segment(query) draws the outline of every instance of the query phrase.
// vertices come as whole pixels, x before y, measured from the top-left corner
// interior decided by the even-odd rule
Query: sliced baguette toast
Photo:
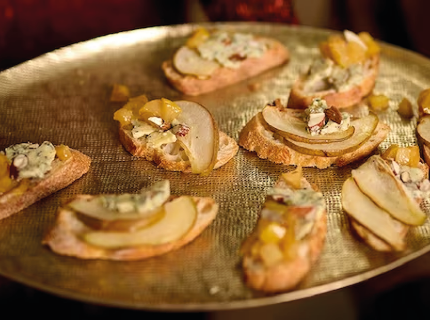
[[[322,205],[318,206],[314,204],[301,203],[298,207],[306,208],[310,206],[314,209],[312,218],[313,224],[311,229],[302,239],[298,240],[297,244],[291,257],[284,259],[268,267],[257,258],[250,248],[244,253],[242,266],[244,271],[247,285],[254,289],[266,292],[275,292],[286,291],[291,289],[298,285],[309,272],[321,253],[325,240],[327,229],[327,220],[325,204],[321,194]],[[256,240],[259,236],[258,224],[253,232],[244,244],[251,248],[256,244]],[[280,178],[274,186],[278,188],[289,189],[293,192],[298,192],[289,186]],[[316,193],[316,187],[310,185],[306,179],[302,177],[301,185],[302,189],[312,190]],[[268,218],[260,216],[258,223]],[[287,212],[283,215],[294,215],[293,211]]]
[[[0,196],[0,219],[5,218],[28,207],[43,198],[57,191],[66,187],[86,173],[89,169],[91,161],[89,157],[76,150],[70,149],[72,155],[69,159],[62,161],[57,158],[53,161],[51,170],[41,179],[31,179],[28,187],[22,192],[16,192],[15,188],[1,195]]]
[[[81,237],[86,233],[93,230],[79,219],[75,211],[67,208],[59,208],[57,218],[55,224],[43,239],[42,243],[49,246],[55,252],[62,255],[72,256],[83,259],[101,259],[127,261],[128,260],[138,260],[160,255],[177,249],[187,244],[195,239],[215,218],[218,211],[218,206],[212,198],[194,197],[198,212],[197,219],[191,229],[181,238],[175,241],[157,245],[145,245],[115,249],[108,249],[94,246],[84,241]],[[81,195],[80,197],[92,198],[88,195]]]
[[[239,137],[239,145],[248,150],[256,152],[259,157],[276,163],[288,165],[300,165],[304,167],[316,167],[320,169],[324,169],[333,165],[341,167],[361,159],[373,152],[386,137],[390,131],[390,126],[379,122],[373,134],[370,139],[353,152],[346,153],[341,156],[330,157],[316,156],[304,154],[292,149],[282,142],[283,138],[271,131],[264,119],[260,111],[246,125],[242,130]]]
[[[233,84],[257,75],[265,71],[285,63],[289,60],[289,52],[283,44],[273,39],[264,38],[259,41],[267,41],[270,47],[260,58],[248,58],[242,61],[240,67],[236,69],[224,67],[217,68],[209,78],[201,79],[192,75],[185,75],[176,70],[171,59],[162,63],[162,68],[166,77],[173,87],[187,95],[194,96],[213,91]]]
[[[119,138],[125,149],[130,153],[135,156],[141,157],[154,162],[161,168],[172,171],[180,171],[190,173],[191,171],[191,164],[183,148],[181,148],[177,143],[171,143],[166,145],[160,149],[152,147],[145,142],[145,140],[133,138],[131,131],[124,127],[120,127],[119,132]],[[235,140],[231,138],[223,132],[219,131],[219,148],[217,156],[217,160],[215,164],[214,169],[221,167],[234,157],[238,151],[238,146]]]
[[[303,90],[306,77],[306,75],[301,75],[297,81],[293,85],[291,89],[287,107],[291,108],[304,109],[308,107],[312,102],[313,99],[317,98],[321,98],[325,100],[329,106],[335,106],[340,109],[350,107],[357,104],[373,90],[379,70],[379,56],[375,55],[369,62],[366,68],[365,75],[362,82],[343,91],[339,91],[332,89],[308,93]]]
[[[345,212],[350,216],[351,227],[355,231],[356,235],[360,238],[368,245],[372,248],[377,251],[386,252],[401,251],[406,249],[406,236],[409,232],[410,226],[394,218],[389,214],[385,211],[385,219],[389,219],[391,222],[391,224],[395,226],[395,230],[398,236],[398,245],[394,246],[390,244],[386,241],[379,237],[370,229],[365,227],[352,217],[350,215],[346,210]],[[428,179],[429,173],[429,169],[427,164],[420,162],[418,168],[423,172],[424,179]],[[418,195],[415,195],[414,199],[419,205],[423,200],[422,196]],[[406,184],[404,188],[408,188]]]

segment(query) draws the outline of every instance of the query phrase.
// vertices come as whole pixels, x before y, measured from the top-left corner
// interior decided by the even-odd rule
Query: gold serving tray
[[[241,243],[254,227],[266,192],[282,172],[291,171],[293,167],[274,164],[260,159],[253,153],[240,149],[236,157],[223,167],[204,177],[159,169],[151,163],[132,156],[124,150],[118,139],[118,129],[112,115],[122,104],[108,102],[113,83],[128,85],[134,97],[144,93],[150,98],[188,99],[201,103],[213,113],[221,129],[237,140],[241,128],[267,103],[279,97],[285,103],[294,80],[318,53],[317,44],[326,38],[330,31],[304,27],[259,23],[208,24],[241,32],[250,32],[279,39],[291,52],[291,63],[241,83],[200,97],[185,97],[168,85],[160,68],[162,61],[169,58],[197,25],[185,25],[149,28],[106,36],[60,49],[0,73],[0,149],[16,143],[31,141],[40,143],[46,140],[80,150],[92,158],[92,166],[87,174],[70,186],[42,200],[28,208],[0,222],[0,274],[16,281],[63,297],[112,306],[141,309],[172,310],[217,310],[260,306],[300,299],[357,283],[400,266],[430,250],[430,222],[411,231],[407,238],[408,250],[398,254],[386,254],[373,251],[356,239],[341,208],[340,191],[343,182],[357,164],[343,168],[305,169],[303,174],[322,189],[328,208],[328,234],[322,255],[310,274],[294,291],[275,295],[265,295],[248,289],[243,281],[238,252]],[[161,179],[170,179],[173,193],[212,197],[221,205],[217,218],[192,244],[162,256],[136,262],[88,261],[57,255],[41,244],[42,238],[54,221],[57,207],[65,200],[77,194],[89,194],[135,192]],[[416,144],[416,119],[402,120],[396,112],[397,105],[404,96],[414,103],[420,91],[430,86],[430,61],[418,54],[381,43],[383,49],[379,77],[374,91],[388,96],[391,100],[389,110],[379,114],[380,120],[390,124],[392,131],[381,145],[381,151],[393,142],[403,146]],[[429,212],[429,203],[425,200],[424,209]]]

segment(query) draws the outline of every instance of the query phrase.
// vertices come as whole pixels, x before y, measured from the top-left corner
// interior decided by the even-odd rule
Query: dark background
[[[0,71],[60,47],[108,34],[151,26],[175,24],[205,20],[214,21],[268,21],[292,24],[306,24],[338,30],[349,29],[356,32],[367,31],[377,38],[430,56],[430,43],[427,36],[430,30],[430,25],[427,21],[430,10],[430,1],[426,0],[320,0],[316,1],[292,0],[0,0]],[[308,19],[300,20],[300,16],[309,16],[309,12],[314,16],[328,15],[322,24]],[[314,2],[330,8],[323,11],[313,6]],[[194,12],[197,6],[203,11],[204,17]],[[295,2],[300,12],[292,7]]]

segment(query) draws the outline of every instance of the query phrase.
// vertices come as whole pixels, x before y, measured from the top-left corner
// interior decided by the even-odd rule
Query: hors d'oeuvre
[[[252,34],[237,33],[220,30],[209,30],[205,28],[199,28],[193,34],[175,53],[172,59],[164,62],[162,68],[166,77],[173,87],[187,95],[195,96],[222,88],[249,78],[287,62],[289,58],[289,52],[285,46],[275,39],[256,36]]]

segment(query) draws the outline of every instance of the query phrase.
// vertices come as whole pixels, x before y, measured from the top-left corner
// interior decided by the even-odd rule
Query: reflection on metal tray
[[[114,111],[121,106],[108,102],[112,83],[120,83],[129,86],[133,95],[146,94],[151,98],[188,99],[169,87],[159,65],[169,58],[195,25],[150,28],[112,35],[66,47],[0,73],[0,145],[2,149],[12,144],[25,141],[64,143],[89,155],[93,160],[89,173],[69,187],[0,222],[0,274],[33,287],[73,299],[121,307],[168,310],[208,310],[256,306],[294,300],[346,286],[385,272],[421,255],[430,249],[430,223],[415,229],[408,236],[408,251],[394,255],[375,252],[354,238],[340,204],[340,192],[343,181],[348,177],[353,166],[323,170],[304,169],[306,178],[320,186],[328,205],[328,233],[322,256],[309,275],[296,290],[287,293],[267,296],[249,290],[243,282],[238,251],[240,244],[253,228],[266,191],[282,173],[293,168],[267,162],[242,149],[233,160],[207,177],[166,171],[157,168],[151,163],[130,156],[118,141],[117,125],[112,118]],[[79,193],[91,194],[133,192],[164,178],[171,180],[173,193],[214,197],[220,206],[218,217],[208,229],[192,243],[179,250],[159,257],[133,262],[87,261],[56,255],[40,244],[43,235],[53,223],[58,205],[67,198]],[[329,34],[327,30],[258,23],[229,23],[216,26],[274,37],[286,44],[291,52],[291,63],[244,82],[206,95],[189,98],[206,106],[214,115],[221,129],[236,139],[246,122],[269,101],[279,98],[286,103],[292,82],[318,53],[317,44]],[[380,120],[390,124],[393,130],[380,148],[384,149],[390,144],[410,145],[416,143],[415,133],[416,119],[402,120],[394,110],[404,96],[415,102],[418,93],[430,84],[430,62],[420,55],[387,45],[383,45],[380,74],[374,91],[391,97],[389,111],[380,114]],[[259,84],[259,90],[249,90],[255,84]],[[426,201],[423,205],[428,213],[429,207]]]

